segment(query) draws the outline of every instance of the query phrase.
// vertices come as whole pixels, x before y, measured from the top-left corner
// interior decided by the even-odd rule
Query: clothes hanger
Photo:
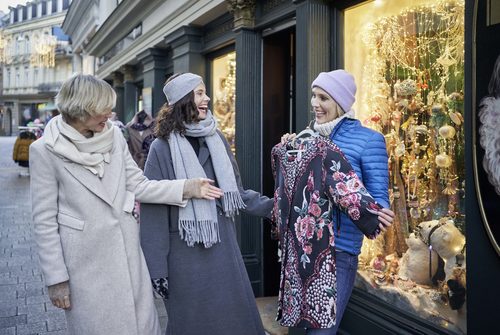
[[[287,150],[287,153],[291,155],[295,155],[300,153],[304,151],[308,148],[308,144],[318,136],[318,133],[313,130],[308,126],[305,129],[300,132],[292,139],[290,144],[293,149]]]

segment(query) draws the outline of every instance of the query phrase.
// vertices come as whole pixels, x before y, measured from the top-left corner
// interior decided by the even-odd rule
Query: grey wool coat
[[[40,263],[45,282],[48,286],[69,280],[72,307],[66,314],[69,334],[80,335],[157,335],[161,333],[149,275],[143,254],[140,247],[139,226],[131,213],[136,199],[141,201],[185,206],[186,202],[182,200],[184,181],[148,181],[133,160],[121,132],[116,127],[110,163],[106,165],[102,180],[82,166],[63,159],[48,150],[43,137],[30,146],[32,212],[33,216],[35,237],[38,247]]]
[[[218,200],[219,225],[221,242],[207,249],[198,244],[190,248],[179,236],[177,207],[157,205],[141,205],[141,243],[152,278],[163,278],[169,276],[169,298],[165,300],[168,317],[167,335],[262,335],[264,331],[253,293],[237,241],[234,220],[223,215]],[[157,139],[152,144],[145,167],[145,174],[151,179],[175,179],[168,141]],[[272,200],[254,191],[243,189],[237,164],[223,135],[219,133],[226,146],[226,150],[232,162],[240,193],[246,205],[245,213],[269,218],[273,204]],[[202,137],[198,158],[208,178],[216,180],[212,161],[206,144]]]

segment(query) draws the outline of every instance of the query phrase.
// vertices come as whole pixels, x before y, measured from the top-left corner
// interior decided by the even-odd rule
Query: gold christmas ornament
[[[461,125],[462,123],[462,117],[460,113],[456,112],[449,112],[449,116],[452,122],[456,124],[457,125]]]
[[[445,125],[438,129],[438,131],[440,136],[441,136],[446,139],[450,139],[454,137],[456,133],[455,129],[453,126],[447,125]]]
[[[451,166],[452,162],[452,160],[450,156],[445,153],[440,153],[442,154],[437,155],[435,159],[436,165],[441,168],[447,168]]]

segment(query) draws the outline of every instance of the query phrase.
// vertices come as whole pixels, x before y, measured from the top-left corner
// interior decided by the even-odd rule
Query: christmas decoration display
[[[413,310],[454,332],[465,333],[465,294],[466,290],[465,275],[464,143],[463,110],[464,52],[464,0],[440,0],[436,1],[419,1],[420,5],[405,7],[399,3],[400,11],[391,10],[390,15],[373,19],[357,32],[361,37],[366,57],[362,69],[356,113],[365,125],[385,134],[389,160],[391,206],[396,214],[393,226],[375,240],[365,240],[359,257],[360,263],[356,285],[390,302],[396,301],[401,308]]]
[[[235,146],[235,109],[236,85],[236,58],[235,51],[223,57],[220,60],[225,62],[225,71],[217,78],[219,86],[214,88],[214,100],[213,104],[214,108],[214,114],[218,121],[219,128],[228,141],[234,154]]]

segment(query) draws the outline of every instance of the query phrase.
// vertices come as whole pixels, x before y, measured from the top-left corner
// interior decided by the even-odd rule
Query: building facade
[[[53,99],[63,81],[71,74],[71,51],[68,38],[62,32],[60,28],[70,4],[70,0],[37,0],[15,7],[10,7],[10,12],[2,18],[1,39],[3,88],[0,99],[3,103],[4,132],[8,134],[16,133],[18,126],[25,126],[28,122],[38,119],[43,123],[48,119],[55,108]]]
[[[158,0],[96,1],[73,0],[62,28],[73,40],[73,71],[91,73],[111,83],[117,92],[116,113],[126,123],[140,110],[155,115],[165,101],[162,90],[165,80],[173,73],[191,71],[203,76],[221,129],[232,145],[239,164],[244,185],[272,197],[273,182],[270,163],[270,152],[283,133],[300,131],[310,123],[310,84],[319,72],[344,68],[355,75],[358,86],[356,117],[366,125],[386,135],[391,176],[391,203],[398,215],[392,231],[374,243],[366,242],[361,254],[356,286],[341,328],[348,334],[399,334],[451,334],[478,333],[482,329],[498,329],[490,300],[485,307],[473,293],[486,296],[480,277],[486,272],[492,281],[500,279],[498,260],[481,223],[472,174],[473,121],[472,117],[474,89],[471,85],[474,7],[491,11],[491,1],[429,0],[394,1],[312,0],[232,1],[212,0],[162,1]],[[270,223],[242,215],[238,227],[240,246],[254,291],[257,296],[276,296],[279,278],[275,241],[270,240]],[[421,232],[424,223],[449,224],[456,238],[445,246],[456,251],[451,260],[429,251],[430,239]],[[399,267],[408,267],[407,259],[417,254],[408,239],[419,237],[424,248],[422,268],[411,268],[403,274]],[[446,282],[451,278],[458,284],[458,291],[452,291]],[[447,263],[453,271],[446,275]]]

